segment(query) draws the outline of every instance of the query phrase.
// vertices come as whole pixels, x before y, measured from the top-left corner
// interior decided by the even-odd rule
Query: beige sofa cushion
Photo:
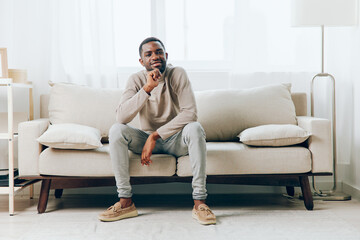
[[[63,176],[92,176],[96,177],[107,176],[114,176],[111,165],[111,162],[109,154],[109,145],[105,143],[103,147],[93,150],[88,150],[84,151],[80,150],[68,150],[48,148],[41,153],[39,159],[39,174]],[[140,156],[129,151],[130,163],[130,176],[171,176],[175,174],[176,168],[176,158],[170,155],[158,154],[151,155],[153,163],[149,166],[142,166],[140,160]]]
[[[95,128],[82,125],[69,123],[63,124],[56,124],[50,125],[48,129],[37,139],[38,142],[46,146],[55,148],[64,149],[95,149],[102,146],[101,141],[101,135],[100,130]]]
[[[88,126],[96,128],[100,130],[103,137],[108,136],[108,131],[115,121],[115,110],[119,103],[123,91],[119,89],[97,89],[83,86],[61,83],[55,83],[52,88],[50,93],[49,108],[49,119],[52,124],[69,123],[74,123]]]
[[[209,142],[207,145],[207,159],[206,174],[209,175],[245,174],[278,174],[305,173],[311,171],[311,154],[308,149],[300,146],[284,147],[251,147],[241,143],[233,142]],[[191,176],[192,174],[189,156],[183,156],[178,159],[177,170],[177,174],[180,176]]]
[[[289,124],[270,124],[266,125],[262,125],[257,127],[249,128],[241,132],[238,136],[241,142],[248,145],[255,146],[284,146],[295,145],[303,142],[308,139],[311,134],[298,126]]]
[[[290,88],[291,84],[278,84],[248,89],[226,90],[220,90],[196,92],[196,98],[198,109],[198,120],[202,125],[206,133],[207,141],[236,141],[239,133],[248,128],[268,124],[296,124],[296,116],[294,104],[291,98]]]

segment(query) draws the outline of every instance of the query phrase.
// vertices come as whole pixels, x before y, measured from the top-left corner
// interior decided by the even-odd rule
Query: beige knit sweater
[[[151,91],[150,95],[145,92],[143,88],[147,81],[146,79],[147,73],[146,69],[130,76],[118,107],[116,111],[116,120],[123,124],[127,124],[139,113],[141,127],[142,131],[151,132],[157,131],[161,138],[165,140],[182,129],[187,124],[197,120],[197,109],[194,94],[188,77],[184,69],[179,67],[174,67],[169,64],[159,81],[159,85]]]

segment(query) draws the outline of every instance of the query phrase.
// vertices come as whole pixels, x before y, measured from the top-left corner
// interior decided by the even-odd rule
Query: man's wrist
[[[148,94],[150,94],[153,89],[153,88],[146,84],[146,85],[143,86],[144,91]]]
[[[153,132],[150,136],[155,140],[159,139],[160,138],[161,138],[157,131]]]

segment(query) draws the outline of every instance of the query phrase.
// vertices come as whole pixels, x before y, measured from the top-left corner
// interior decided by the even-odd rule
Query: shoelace
[[[114,205],[112,206],[111,206],[106,210],[110,211],[108,210],[113,210],[113,212],[117,212],[118,211],[115,207]]]
[[[107,209],[108,211],[114,208],[115,210],[114,206],[111,206]]]
[[[212,215],[213,214],[211,210],[208,208],[200,207],[199,211],[200,210],[201,211],[205,211],[207,216]]]

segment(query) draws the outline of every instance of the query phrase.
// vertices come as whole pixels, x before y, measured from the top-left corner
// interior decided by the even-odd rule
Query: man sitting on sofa
[[[165,50],[164,44],[157,38],[151,37],[144,40],[139,46],[140,62],[146,69],[132,75],[129,79],[116,113],[117,122],[110,128],[109,135],[110,155],[116,182],[118,194],[120,200],[98,216],[101,221],[114,221],[139,215],[132,200],[132,191],[130,182],[128,150],[141,155],[141,165],[148,166],[153,162],[150,158],[153,153],[165,153],[179,157],[188,154],[191,162],[193,177],[192,181],[194,205],[192,215],[200,224],[215,224],[217,219],[205,202],[207,196],[206,185],[206,148],[205,133],[201,125],[197,121],[197,111],[195,99],[187,74],[183,68],[167,65],[168,55]],[[139,113],[142,130],[126,125]]]

